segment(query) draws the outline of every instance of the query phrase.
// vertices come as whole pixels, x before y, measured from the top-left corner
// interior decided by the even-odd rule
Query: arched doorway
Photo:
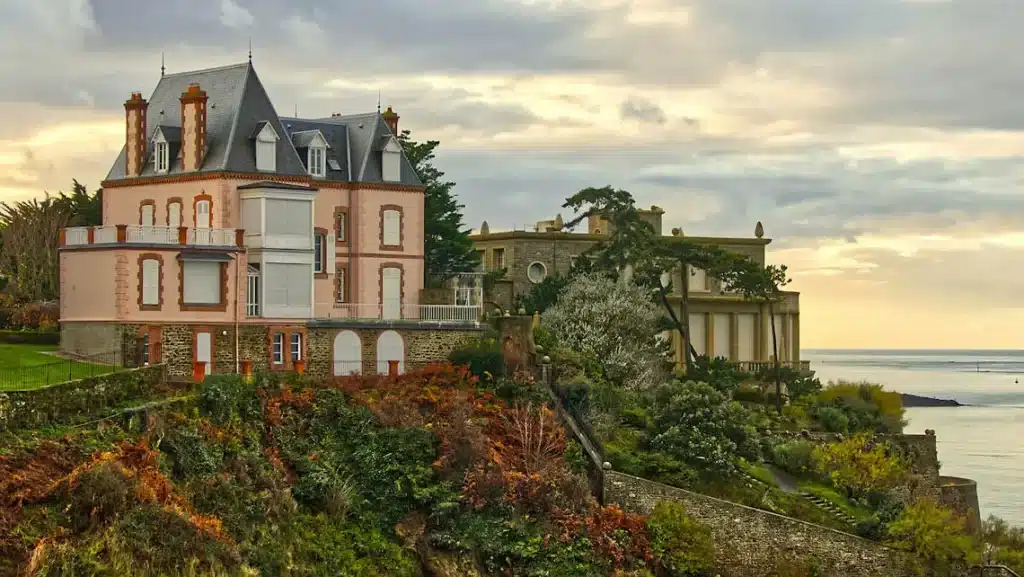
[[[384,331],[378,338],[377,343],[377,370],[378,374],[387,374],[388,370],[388,362],[393,360],[398,361],[398,370],[399,374],[404,373],[405,349],[404,342],[400,334],[392,330]]]
[[[353,331],[348,330],[338,332],[333,341],[333,375],[338,376],[362,373],[362,345],[360,337]]]

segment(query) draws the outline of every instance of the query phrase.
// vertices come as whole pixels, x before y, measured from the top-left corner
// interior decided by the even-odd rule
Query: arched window
[[[403,339],[400,334],[392,330],[384,331],[378,338],[377,343],[377,370],[378,374],[387,374],[389,369],[389,361],[398,361],[398,374],[404,373],[405,365],[405,344]]]
[[[360,337],[352,330],[342,330],[335,336],[333,344],[333,375],[339,376],[362,373],[362,345]]]

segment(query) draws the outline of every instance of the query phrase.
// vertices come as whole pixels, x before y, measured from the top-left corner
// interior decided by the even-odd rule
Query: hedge
[[[60,333],[56,331],[14,330],[0,330],[0,344],[21,344],[44,345],[59,345],[60,341]]]
[[[82,423],[94,418],[105,416],[112,409],[132,400],[150,400],[159,393],[159,389],[164,381],[164,369],[162,364],[92,377],[32,390],[0,393],[0,430],[6,430],[43,427],[49,425]]]

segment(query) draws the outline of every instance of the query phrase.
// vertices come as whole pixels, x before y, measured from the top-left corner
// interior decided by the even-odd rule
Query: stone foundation
[[[451,352],[482,333],[483,328],[454,326],[425,326],[415,325],[386,327],[363,324],[319,326],[314,322],[306,330],[305,357],[308,376],[323,378],[333,375],[333,347],[335,336],[344,329],[354,331],[360,338],[362,346],[362,373],[370,375],[377,373],[377,340],[384,331],[393,330],[401,336],[405,346],[405,370],[412,370],[432,363],[445,361]],[[213,339],[213,374],[237,372],[235,330],[234,324],[214,325],[169,324],[158,327],[148,326],[160,334],[159,352],[169,380],[191,379],[194,359],[194,336],[197,328],[211,331]],[[62,351],[84,356],[101,352],[109,356],[112,350],[118,351],[116,361],[131,366],[138,354],[141,337],[148,325],[108,323],[70,323],[62,327]],[[270,370],[269,335],[276,325],[241,324],[238,328],[238,360],[252,360],[254,372]],[[294,331],[296,327],[305,327],[305,322],[280,325]],[[151,343],[151,351],[156,350],[156,343]]]

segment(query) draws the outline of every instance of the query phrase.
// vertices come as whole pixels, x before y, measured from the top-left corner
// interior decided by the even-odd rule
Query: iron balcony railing
[[[483,311],[483,306],[446,305],[434,304],[427,305],[391,303],[375,304],[351,303],[330,303],[330,308],[326,318],[331,319],[371,320],[390,321],[417,321],[451,323],[476,323],[480,321]]]

